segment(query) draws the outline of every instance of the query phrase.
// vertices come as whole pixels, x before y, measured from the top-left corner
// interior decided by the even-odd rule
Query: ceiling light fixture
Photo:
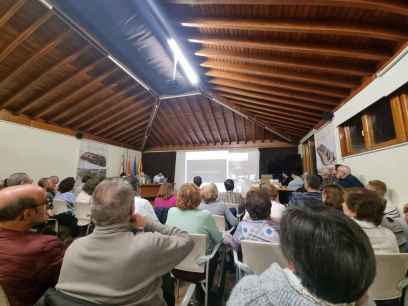
[[[192,85],[197,85],[199,81],[199,79],[197,75],[187,60],[178,44],[177,43],[173,38],[167,40],[168,43],[173,53],[175,60],[179,62],[186,76]]]
[[[45,0],[39,0],[39,2],[40,2],[49,9],[52,10],[53,10],[53,6]]]

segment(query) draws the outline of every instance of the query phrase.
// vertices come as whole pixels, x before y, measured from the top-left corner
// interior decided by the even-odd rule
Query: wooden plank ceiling
[[[295,138],[302,136],[322,119],[324,113],[332,111],[341,103],[346,101],[354,92],[398,51],[408,40],[408,3],[404,1],[365,0],[361,1],[326,0],[167,0],[165,9],[173,21],[178,33],[195,56],[196,66],[201,66],[202,72],[206,77],[207,84],[213,92],[256,117],[264,120],[271,126]]]
[[[224,107],[203,96],[193,96],[162,101],[155,117],[157,98],[142,88],[124,72],[54,14],[36,0],[1,0],[0,8],[0,110],[36,122],[82,132],[92,138],[137,149],[145,146],[145,135],[149,135],[145,148],[194,147],[270,143],[281,139],[270,132],[271,128],[297,141],[321,120],[323,115],[342,103],[396,53],[408,40],[408,4],[402,1],[284,0],[172,0],[160,1],[173,21],[180,40],[185,40],[194,59],[194,64],[201,69],[201,79],[211,92],[227,103],[229,107]],[[248,115],[250,120],[231,110],[231,106]],[[262,125],[255,125],[254,119]]]

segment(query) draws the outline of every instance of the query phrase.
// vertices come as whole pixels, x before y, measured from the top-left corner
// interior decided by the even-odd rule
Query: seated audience
[[[6,186],[8,187],[26,184],[32,184],[33,182],[32,178],[25,173],[21,173],[23,172],[19,173],[15,173],[11,175],[7,178],[7,184]]]
[[[162,225],[138,214],[132,216],[134,201],[134,192],[132,187],[122,178],[104,180],[97,186],[93,195],[91,207],[93,219],[96,226],[94,232],[88,236],[75,240],[67,250],[56,289],[67,295],[93,303],[107,305],[153,305],[166,306],[161,288],[161,277],[172,270],[193,248],[193,242],[187,233],[177,228]],[[139,230],[134,234],[128,224],[132,220],[133,229]]]
[[[67,203],[67,207],[69,211],[73,216],[74,214],[74,207],[76,199],[75,193],[73,191],[75,184],[75,180],[73,177],[69,177],[64,179],[59,183],[58,187],[58,191],[55,196],[54,200],[62,200],[66,202]]]
[[[345,165],[339,165],[336,169],[336,184],[344,188],[350,188],[357,187],[361,188],[365,186],[360,182],[361,181],[351,174],[351,168]]]
[[[59,177],[54,175],[49,177],[51,184],[51,186],[55,193],[56,193],[58,189]]]
[[[228,179],[224,181],[224,185],[226,190],[226,192],[220,192],[218,196],[218,200],[223,202],[225,203],[229,203],[236,204],[238,208],[243,206],[244,200],[240,192],[234,192],[234,182],[232,179]]]
[[[133,212],[141,215],[144,217],[156,222],[160,222],[156,215],[154,211],[153,207],[149,201],[145,199],[140,196],[140,188],[139,181],[136,177],[130,176],[132,177],[126,177],[125,179],[132,187],[135,195],[134,198],[134,203]]]
[[[301,176],[302,174],[303,173],[299,170],[295,170],[291,175],[292,179],[289,183],[287,187],[289,191],[296,191],[304,186],[304,182]]]
[[[322,167],[321,167],[318,172],[318,173],[322,179],[322,185],[324,186],[333,184],[335,180],[335,173],[334,166],[330,165]]]
[[[405,204],[403,208],[404,219],[406,224],[408,224],[408,204]]]
[[[407,238],[405,232],[405,228],[404,230],[405,225],[403,221],[399,210],[388,201],[385,198],[386,193],[387,191],[387,187],[385,183],[379,180],[373,180],[368,182],[367,189],[375,191],[380,198],[383,199],[386,204],[383,219],[381,225],[391,230],[395,235],[397,239],[400,250],[404,250],[407,243]]]
[[[209,183],[201,188],[200,193],[202,200],[200,206],[199,204],[199,209],[209,211],[211,214],[216,215],[224,216],[227,222],[230,226],[234,226],[238,224],[238,220],[232,213],[225,205],[223,201],[217,201],[218,195],[218,189],[214,183]]]
[[[88,180],[92,178],[91,177],[90,175],[84,175],[81,179],[81,183],[79,185],[75,187],[75,194],[78,195],[83,189],[83,187]]]
[[[381,226],[385,207],[385,203],[375,192],[362,188],[360,190],[349,192],[346,196],[346,200],[343,204],[343,213],[353,219],[365,232],[369,238],[370,241],[375,252],[384,253],[399,253],[399,247],[395,236],[392,231],[385,227]]]
[[[304,202],[311,202],[306,199],[313,199],[322,202],[322,195],[320,191],[321,182],[320,178],[314,175],[306,175],[305,178],[305,188],[306,192],[294,192],[290,200],[289,205],[294,206],[305,206],[303,205],[308,204]],[[317,201],[313,201],[313,203],[318,203]]]
[[[356,305],[367,305],[367,297],[366,292],[374,280],[376,271],[375,257],[367,237],[358,225],[335,210],[325,207],[314,210],[294,207],[287,210],[282,219],[281,224],[280,240],[282,251],[288,262],[288,268],[284,269],[275,263],[260,275],[253,275],[244,277],[233,290],[228,302],[227,306],[287,306],[291,305],[314,306],[346,305],[356,302]]]
[[[325,205],[336,209],[342,212],[343,211],[342,206],[342,205],[344,201],[343,193],[343,189],[339,186],[334,184],[329,184],[331,185],[326,185],[323,187],[322,198],[323,201]]]
[[[197,209],[201,202],[200,192],[196,185],[187,183],[181,186],[177,194],[177,202],[176,207],[171,208],[168,213],[166,224],[168,225],[175,226],[190,233],[197,234],[204,234],[208,235],[210,249],[218,243],[222,241],[223,237],[221,231],[220,233],[210,212]]]
[[[57,281],[65,250],[64,244],[54,236],[42,235],[30,231],[33,226],[43,223],[47,220],[46,208],[47,204],[46,193],[42,188],[32,185],[22,185],[5,188],[0,191],[0,282],[12,306],[24,306],[33,305],[49,287],[53,287]]]
[[[200,187],[202,183],[202,179],[201,176],[195,176],[193,179],[193,183],[198,187]]]
[[[47,207],[48,209],[52,209],[52,205],[55,194],[53,192],[50,180],[48,179],[50,178],[41,178],[38,182],[38,186],[39,186],[45,190],[47,194]]]
[[[154,201],[154,207],[170,208],[175,206],[176,204],[176,196],[174,193],[174,189],[173,184],[169,183],[163,183],[160,187],[157,196]]]
[[[78,195],[76,199],[76,202],[85,203],[90,203],[90,201],[92,197],[92,195],[96,187],[102,180],[100,177],[93,177],[88,179],[87,179],[82,188],[82,190]]]
[[[247,193],[245,206],[250,218],[239,223],[230,243],[234,249],[239,249],[241,240],[252,240],[266,242],[279,243],[279,235],[278,230],[279,226],[273,224],[273,222],[270,217],[271,213],[271,205],[270,197],[266,190],[259,190],[253,189]]]

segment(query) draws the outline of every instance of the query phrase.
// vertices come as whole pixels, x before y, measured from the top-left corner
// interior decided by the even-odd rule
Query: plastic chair
[[[91,222],[91,214],[90,203],[82,202],[76,202],[74,207],[75,215],[75,216],[78,220],[78,225],[81,226],[89,225]]]
[[[404,288],[408,286],[408,279],[406,275],[408,268],[408,254],[380,254],[378,253],[375,255],[376,259],[376,267],[377,271],[375,280],[369,290],[370,297],[374,300],[388,300],[401,298]]]
[[[220,215],[213,215],[213,217],[217,226],[218,230],[221,232],[225,231],[225,217]]]
[[[53,216],[57,216],[56,215],[68,212],[67,203],[63,200],[58,200],[58,199],[53,201],[53,207],[52,212]]]
[[[204,234],[190,234],[190,236],[194,242],[194,246],[191,252],[185,257],[183,261],[178,264],[175,268],[174,274],[178,271],[191,272],[201,274],[201,278],[199,282],[200,283],[205,294],[205,306],[208,306],[208,293],[209,265],[210,261],[217,253],[219,249],[221,244],[217,244],[210,255],[206,255],[208,240],[208,236]],[[188,305],[194,293],[196,287],[195,283],[189,285],[187,292],[183,298],[182,305]],[[182,278],[183,281],[192,282],[188,279]]]
[[[8,299],[2,287],[0,285],[0,305],[3,306],[10,306]]]

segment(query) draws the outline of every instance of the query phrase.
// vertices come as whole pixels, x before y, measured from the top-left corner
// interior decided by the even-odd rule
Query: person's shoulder
[[[61,250],[65,249],[65,245],[64,244],[58,237],[50,235],[43,235],[39,234],[37,235],[33,235],[35,242],[40,246],[43,251],[47,252],[50,250],[61,249]]]
[[[233,290],[227,303],[227,306],[248,305],[266,305],[264,306],[270,305],[265,298],[265,293],[262,289],[260,277],[257,275],[251,275],[247,276],[240,280]]]

